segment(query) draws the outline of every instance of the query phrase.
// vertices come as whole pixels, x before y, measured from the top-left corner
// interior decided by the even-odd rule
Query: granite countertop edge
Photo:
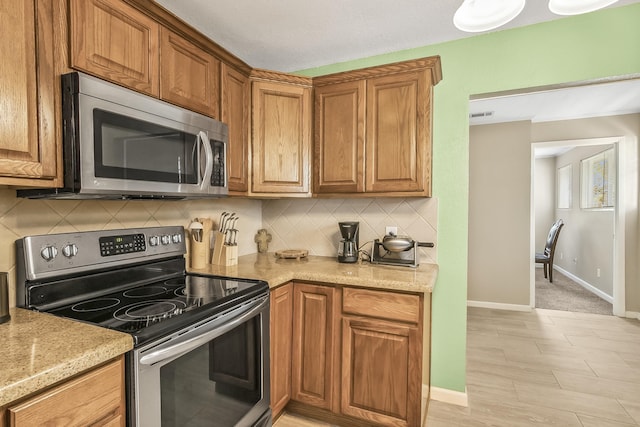
[[[98,366],[125,353],[133,348],[133,341],[130,335],[49,314],[18,308],[10,308],[10,321],[0,325],[0,336],[4,344],[0,348],[0,357],[3,361],[3,367],[0,371],[0,407],[5,407],[15,402]]]
[[[416,268],[373,264],[366,262],[349,264],[336,262],[335,257],[315,256],[310,256],[300,259],[279,259],[272,253],[263,253],[240,256],[237,265],[229,266],[208,265],[202,269],[189,270],[194,273],[219,275],[233,277],[264,280],[269,284],[270,288],[274,288],[293,280],[307,281],[368,288],[373,289],[390,290],[421,293],[433,293],[438,273],[438,265],[433,263],[424,263]]]

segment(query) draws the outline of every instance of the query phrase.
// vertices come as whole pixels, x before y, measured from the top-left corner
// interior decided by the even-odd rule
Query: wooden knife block
[[[215,237],[212,256],[211,260],[211,264],[215,265],[226,266],[236,265],[238,262],[238,249],[237,245],[229,246],[231,245],[225,245],[225,235],[219,231],[215,231],[214,234]]]

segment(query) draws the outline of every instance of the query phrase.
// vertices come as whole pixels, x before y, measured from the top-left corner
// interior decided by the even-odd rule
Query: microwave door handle
[[[201,173],[203,164],[204,164],[204,172],[200,177],[201,179],[199,183],[200,187],[200,190],[206,192],[206,191],[210,185],[211,177],[213,169],[213,153],[210,141],[207,135],[204,131],[200,131],[197,136],[204,149],[204,159],[200,158],[200,164],[198,168],[199,174]]]

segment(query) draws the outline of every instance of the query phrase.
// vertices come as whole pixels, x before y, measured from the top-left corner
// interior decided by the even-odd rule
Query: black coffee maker
[[[338,246],[338,261],[342,263],[354,263],[358,261],[359,231],[359,222],[339,222],[339,227],[342,237],[342,239]]]

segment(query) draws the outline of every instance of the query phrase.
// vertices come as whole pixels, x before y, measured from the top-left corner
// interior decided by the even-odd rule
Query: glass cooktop
[[[54,310],[48,310],[49,313],[86,322],[132,334],[136,344],[181,328],[198,320],[229,309],[242,301],[267,290],[268,286],[265,282],[242,279],[223,278],[188,274],[181,277],[164,280],[82,301]]]

